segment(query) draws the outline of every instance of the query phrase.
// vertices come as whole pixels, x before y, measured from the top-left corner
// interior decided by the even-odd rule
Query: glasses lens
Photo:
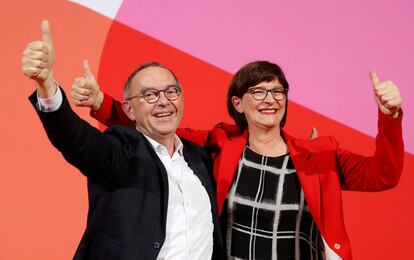
[[[251,89],[251,93],[254,99],[259,100],[261,100],[265,98],[267,91],[265,89],[257,88],[252,90]]]
[[[147,90],[142,93],[142,97],[149,103],[154,103],[158,101],[160,94],[160,92],[164,92],[165,95],[168,100],[177,100],[180,95],[180,88],[176,86],[170,86],[164,90],[160,90],[150,89]]]
[[[144,91],[142,95],[147,102],[151,103],[157,101],[159,93],[158,91],[154,90],[147,90],[145,91]]]
[[[273,96],[276,100],[280,100],[279,101],[284,99],[284,91],[280,89],[276,89],[271,91]]]
[[[170,86],[172,87],[168,87],[164,92],[166,96],[169,100],[174,100],[178,98],[180,94],[180,92],[179,88],[175,86]]]
[[[275,99],[279,101],[283,100],[285,96],[285,94],[284,90],[280,88],[269,90],[268,90],[264,88],[256,88],[248,90],[254,99],[260,101],[265,99],[269,91]]]

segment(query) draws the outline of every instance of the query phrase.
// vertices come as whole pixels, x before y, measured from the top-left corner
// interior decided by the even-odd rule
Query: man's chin
[[[159,128],[155,130],[159,133],[159,134],[163,136],[174,135],[176,131],[176,128],[174,127],[170,127],[166,128]]]

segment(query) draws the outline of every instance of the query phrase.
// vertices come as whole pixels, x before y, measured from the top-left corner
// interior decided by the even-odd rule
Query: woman
[[[243,66],[234,76],[228,91],[227,108],[237,127],[220,123],[210,131],[194,131],[190,129],[183,129],[177,132],[181,137],[186,138],[206,148],[211,154],[214,161],[214,173],[217,184],[217,202],[226,235],[228,258],[255,259],[320,259],[324,256],[328,259],[352,259],[349,240],[344,225],[342,205],[341,190],[374,191],[385,190],[396,186],[401,175],[404,153],[401,126],[401,99],[397,87],[391,82],[380,83],[373,72],[371,76],[379,109],[379,130],[376,140],[376,149],[374,157],[366,157],[338,148],[338,142],[332,137],[321,137],[314,140],[300,140],[290,136],[283,128],[286,121],[289,85],[282,71],[278,65],[265,61],[256,61]],[[106,95],[99,111],[93,115],[102,122],[107,124],[120,123],[129,123],[121,111],[121,104]],[[85,86],[74,86],[72,97],[76,105],[86,105],[75,96]]]

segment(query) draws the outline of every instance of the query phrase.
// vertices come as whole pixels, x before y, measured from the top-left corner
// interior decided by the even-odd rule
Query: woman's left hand
[[[377,75],[375,71],[371,70],[370,75],[371,81],[374,89],[375,99],[378,106],[382,113],[395,117],[398,117],[400,108],[402,103],[402,99],[398,88],[392,81],[388,81],[380,82]]]

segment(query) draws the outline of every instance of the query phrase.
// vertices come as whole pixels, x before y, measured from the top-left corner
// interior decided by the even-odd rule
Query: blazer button
[[[159,249],[160,247],[160,243],[159,242],[155,242],[154,241],[153,246],[155,249]]]
[[[336,243],[335,242],[334,247],[337,251],[338,250],[342,248],[341,247],[340,244]]]

